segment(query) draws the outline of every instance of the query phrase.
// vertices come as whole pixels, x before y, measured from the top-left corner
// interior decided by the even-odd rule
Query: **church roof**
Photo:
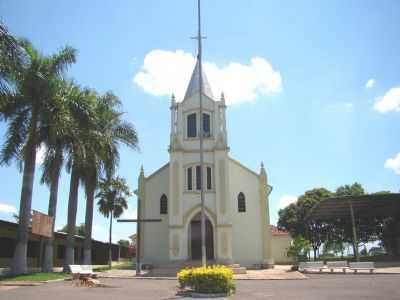
[[[200,91],[200,86],[199,82],[200,70],[199,60],[197,60],[196,64],[194,69],[184,97],[184,99],[186,99],[190,97],[196,93]],[[203,94],[212,99],[214,99],[210,84],[209,83],[204,71],[202,67],[202,76],[203,90]]]
[[[282,235],[286,236],[290,234],[287,231],[279,229],[277,226],[271,225],[270,226],[272,234],[273,235]]]

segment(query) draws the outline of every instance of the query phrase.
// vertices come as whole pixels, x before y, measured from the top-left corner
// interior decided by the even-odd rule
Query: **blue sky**
[[[400,17],[400,1],[253,1],[203,0],[203,30],[207,37],[204,43],[204,59],[207,63],[212,88],[226,91],[228,104],[227,121],[231,156],[258,172],[261,160],[265,163],[270,183],[274,188],[270,198],[271,220],[276,223],[278,209],[308,189],[321,186],[333,189],[342,184],[359,182],[370,192],[381,190],[399,191],[400,157],[399,133],[400,89]],[[169,95],[172,89],[182,90],[186,86],[196,48],[195,42],[189,38],[196,32],[196,1],[77,1],[37,1],[1,0],[0,5],[0,17],[13,33],[30,39],[36,47],[46,54],[52,53],[67,44],[78,49],[78,62],[69,70],[68,75],[82,85],[101,91],[113,90],[122,100],[127,119],[133,123],[139,132],[141,151],[137,153],[123,148],[119,174],[126,177],[132,189],[136,188],[138,171],[142,163],[147,175],[168,161],[169,125]],[[0,168],[1,189],[0,202],[0,218],[10,220],[13,207],[18,210],[21,181],[21,175],[15,166]],[[56,227],[66,224],[69,176],[64,173],[61,179]],[[46,212],[48,203],[48,189],[38,183],[40,171],[38,166],[36,176],[33,197],[33,208]],[[94,234],[96,238],[107,239],[107,221],[96,212],[94,222]],[[136,229],[133,224],[118,224],[114,227],[115,240],[126,237]],[[84,222],[84,196],[81,190],[77,223]],[[132,215],[137,203],[132,197],[127,215]],[[4,141],[5,124],[0,124],[0,142]],[[176,62],[177,68],[172,70],[167,58]],[[145,74],[146,80],[138,80],[138,74]]]

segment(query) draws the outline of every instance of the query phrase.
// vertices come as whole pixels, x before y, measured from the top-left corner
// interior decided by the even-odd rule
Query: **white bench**
[[[91,277],[95,274],[93,271],[92,265],[69,265],[69,267],[72,277],[72,281],[76,284],[78,284],[80,279],[83,277]]]
[[[323,272],[322,271],[325,267],[323,261],[315,261],[313,262],[301,262],[299,266],[299,271],[303,271],[305,272],[308,270],[319,270],[319,272]]]
[[[335,269],[342,269],[342,272],[345,273],[348,268],[348,264],[347,261],[327,261],[327,268],[330,269],[331,272],[334,272]]]
[[[350,269],[354,271],[354,273],[357,273],[359,269],[360,270],[369,270],[370,273],[373,273],[374,269],[375,269],[374,264],[374,262],[350,262],[349,267],[350,265]]]

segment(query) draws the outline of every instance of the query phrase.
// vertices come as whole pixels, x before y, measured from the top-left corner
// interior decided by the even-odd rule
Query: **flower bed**
[[[230,294],[235,291],[235,287],[232,280],[233,276],[233,270],[225,266],[214,265],[215,266],[183,269],[177,273],[178,279],[181,289],[190,288],[196,293],[219,294]]]

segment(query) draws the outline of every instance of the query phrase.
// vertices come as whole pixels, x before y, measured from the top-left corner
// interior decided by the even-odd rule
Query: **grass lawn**
[[[112,265],[112,269],[115,270],[135,270],[135,264],[131,261],[128,262],[118,263]],[[109,267],[102,267],[98,268],[94,268],[94,271],[100,272],[110,270]]]
[[[2,277],[1,276],[0,281],[46,281],[50,280],[63,279],[69,276],[69,274],[64,273],[60,273],[56,272],[58,273],[37,273],[21,275],[16,276],[12,277]]]

